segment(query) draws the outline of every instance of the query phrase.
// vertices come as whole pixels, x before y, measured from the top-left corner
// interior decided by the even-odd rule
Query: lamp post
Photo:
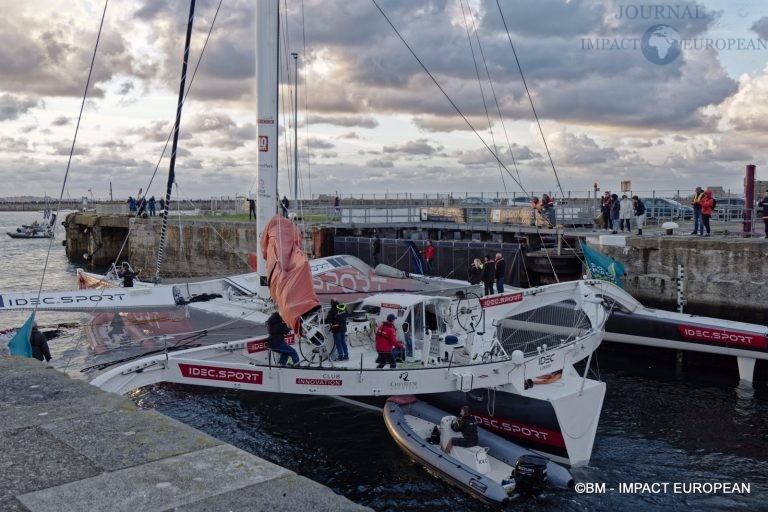
[[[294,60],[294,192],[293,196],[295,209],[297,207],[298,195],[298,155],[297,134],[298,132],[297,127],[298,97],[297,93],[298,71],[298,53],[293,52],[291,55]]]

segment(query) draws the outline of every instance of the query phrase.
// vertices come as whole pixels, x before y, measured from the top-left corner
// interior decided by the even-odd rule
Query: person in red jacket
[[[705,193],[703,198],[699,202],[701,209],[701,213],[704,227],[706,230],[706,234],[703,236],[710,236],[710,219],[713,212],[714,206],[714,201],[712,196],[712,192],[709,188]]]
[[[434,258],[436,252],[432,242],[428,240],[427,242],[427,246],[423,252],[424,259],[425,263],[425,271],[426,275],[432,275],[433,271],[432,262]]]
[[[396,329],[394,323],[396,316],[393,314],[389,314],[386,321],[379,327],[376,333],[376,339],[375,344],[378,354],[377,363],[377,368],[383,368],[386,363],[390,364],[390,368],[396,368],[396,362],[392,350],[395,346],[404,350],[403,344],[398,341],[396,335]]]

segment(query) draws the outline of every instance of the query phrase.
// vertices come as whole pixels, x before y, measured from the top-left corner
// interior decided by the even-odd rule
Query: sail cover
[[[302,236],[300,232],[293,222],[281,216],[275,215],[267,222],[262,235],[261,244],[262,254],[266,262],[266,275],[271,296],[277,304],[283,320],[297,333],[301,332],[301,316],[321,306],[320,301],[315,293],[309,263],[301,247]]]

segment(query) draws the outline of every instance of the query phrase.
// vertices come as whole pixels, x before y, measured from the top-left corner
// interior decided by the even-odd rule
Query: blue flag
[[[415,273],[424,275],[424,266],[420,250],[418,249],[413,241],[406,241],[407,250],[411,257],[412,268],[413,268]]]
[[[11,355],[13,356],[32,357],[32,350],[30,341],[32,326],[34,322],[35,314],[34,311],[21,328],[19,328],[14,336],[7,344]]]
[[[612,282],[621,287],[623,287],[619,278],[625,274],[625,268],[623,264],[606,255],[603,254],[591,248],[584,243],[581,243],[581,248],[584,255],[590,273],[593,279],[598,279]]]

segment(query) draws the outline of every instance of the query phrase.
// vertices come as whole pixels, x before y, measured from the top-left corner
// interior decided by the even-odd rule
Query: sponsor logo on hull
[[[262,339],[253,340],[246,343],[246,350],[248,354],[256,353],[261,352],[268,350],[269,346],[267,338],[260,338]],[[295,335],[292,333],[285,336],[284,335],[284,339],[287,344],[291,345],[295,344]]]
[[[232,382],[236,382],[252,384],[262,384],[263,376],[263,371],[234,369],[209,366],[180,363],[179,366],[181,372],[184,377]]]
[[[484,297],[479,300],[482,308],[488,308],[511,303],[521,302],[523,299],[523,293],[515,293],[492,297]]]
[[[0,308],[25,307],[27,306],[76,304],[86,302],[96,303],[105,302],[120,302],[124,301],[127,294],[123,293],[98,293],[91,295],[70,295],[48,296],[44,295],[26,298],[22,297],[6,296],[6,299],[0,294]]]
[[[343,382],[342,379],[311,378],[296,378],[296,384],[303,385],[333,386],[342,386]]]
[[[562,434],[556,431],[512,421],[506,419],[490,416],[483,415],[473,412],[479,426],[500,433],[504,435],[528,440],[547,445],[560,448],[565,448],[565,443]]]
[[[684,339],[702,341],[713,343],[738,345],[746,347],[768,349],[768,343],[765,335],[753,334],[744,332],[732,331],[695,326],[685,325],[676,325],[680,334]]]

